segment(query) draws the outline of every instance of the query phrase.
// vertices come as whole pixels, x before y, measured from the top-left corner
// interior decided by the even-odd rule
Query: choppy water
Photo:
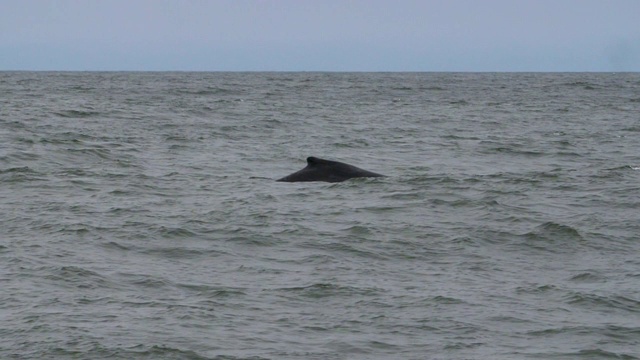
[[[0,72],[0,359],[640,359],[640,74],[574,74],[166,73],[54,73]],[[338,160],[389,176],[381,179],[356,179],[341,183],[279,183],[272,180],[304,168],[307,155]]]

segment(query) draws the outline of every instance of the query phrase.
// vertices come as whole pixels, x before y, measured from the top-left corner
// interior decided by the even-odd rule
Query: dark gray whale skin
[[[309,182],[313,181],[336,182],[341,182],[352,178],[365,177],[385,177],[383,175],[365,170],[345,163],[312,157],[307,157],[307,166],[301,170],[277,180],[280,182]]]

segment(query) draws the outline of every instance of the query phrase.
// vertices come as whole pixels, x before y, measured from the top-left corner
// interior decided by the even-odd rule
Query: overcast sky
[[[640,0],[210,0],[0,0],[0,70],[131,70],[266,71],[640,71]]]

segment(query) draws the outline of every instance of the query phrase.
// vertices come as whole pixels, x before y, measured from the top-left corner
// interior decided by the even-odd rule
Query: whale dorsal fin
[[[307,164],[310,166],[318,165],[319,164],[324,163],[327,161],[322,159],[314,157],[308,157],[307,160]]]

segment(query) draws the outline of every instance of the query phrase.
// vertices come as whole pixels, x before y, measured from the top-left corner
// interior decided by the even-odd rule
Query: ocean
[[[640,73],[398,73],[0,72],[0,359],[640,359]],[[353,179],[338,183],[274,181],[303,168],[309,156],[345,162],[387,177]]]

